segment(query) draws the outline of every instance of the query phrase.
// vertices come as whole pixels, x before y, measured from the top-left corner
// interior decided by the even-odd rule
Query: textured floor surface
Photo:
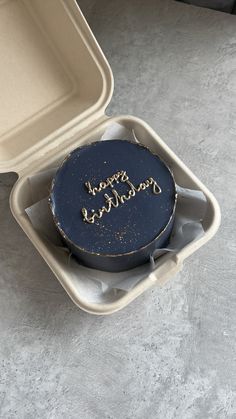
[[[115,79],[115,91],[109,110],[111,114],[134,114],[146,120],[193,171],[215,194],[222,208],[222,226],[213,240],[185,262],[183,271],[163,288],[147,292],[125,309],[109,317],[93,317],[77,309],[11,216],[8,203],[9,195],[16,178],[15,174],[4,174],[0,176],[0,384],[0,418],[30,419],[34,418],[57,419],[231,419],[236,418],[236,229],[235,225],[236,201],[236,17],[167,0],[130,1],[120,0],[81,1],[81,5],[96,36],[111,64]]]

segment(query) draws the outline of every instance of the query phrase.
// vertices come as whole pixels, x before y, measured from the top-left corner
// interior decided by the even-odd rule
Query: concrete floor
[[[0,417],[23,419],[41,418],[56,419],[231,419],[236,418],[236,240],[235,214],[236,206],[236,117],[236,17],[167,0],[130,1],[120,0],[81,1],[81,5],[113,69],[115,80],[115,91],[109,110],[111,114],[130,113],[144,118],[196,174],[213,191],[220,203],[222,211],[222,226],[216,237],[187,261],[182,272],[164,287],[147,292],[125,309],[109,317],[93,317],[76,308],[12,217],[8,205],[9,194],[16,177],[13,173],[0,175],[0,229],[1,233],[0,252]]]

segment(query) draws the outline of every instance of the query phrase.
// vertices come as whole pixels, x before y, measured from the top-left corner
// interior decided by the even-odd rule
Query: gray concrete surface
[[[220,203],[222,211],[222,225],[216,237],[187,261],[182,272],[163,288],[147,292],[125,309],[109,317],[93,317],[76,308],[11,216],[8,204],[9,193],[17,177],[13,174],[0,175],[0,235],[0,417],[4,419],[16,418],[79,419],[236,419],[236,351],[235,347],[236,327],[236,243],[235,239],[236,181],[236,17],[165,0],[131,1],[104,0],[87,2],[80,0],[87,17],[112,66],[115,78],[115,93],[108,111],[113,114],[130,113],[144,118],[215,194]]]

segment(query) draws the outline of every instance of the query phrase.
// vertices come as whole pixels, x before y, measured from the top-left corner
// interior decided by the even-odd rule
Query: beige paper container
[[[151,286],[163,284],[170,278],[182,269],[183,261],[211,238],[215,234],[220,222],[220,211],[217,202],[211,193],[181,161],[145,122],[132,116],[106,117],[105,110],[113,93],[113,79],[110,67],[74,0],[1,0],[0,5],[0,89],[1,93],[0,154],[0,172],[18,172],[19,178],[14,187],[10,199],[10,204],[13,215],[54,273],[75,304],[85,311],[95,314],[107,314],[120,310]],[[148,146],[162,157],[174,172],[176,182],[183,187],[202,190],[207,199],[207,209],[204,221],[204,236],[187,245],[176,254],[163,256],[157,269],[127,293],[117,293],[117,298],[99,303],[94,303],[81,296],[76,281],[69,268],[62,264],[58,255],[50,245],[44,241],[33,227],[25,212],[26,208],[31,205],[28,178],[39,171],[56,166],[68,152],[87,141],[98,139],[109,125],[115,121],[133,129],[141,142]]]

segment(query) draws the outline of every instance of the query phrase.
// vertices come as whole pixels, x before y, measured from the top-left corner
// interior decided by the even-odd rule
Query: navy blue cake
[[[142,145],[123,140],[110,140],[97,142],[77,148],[67,156],[58,170],[53,181],[49,200],[55,223],[70,250],[82,264],[97,269],[116,272],[133,268],[148,261],[154,249],[165,247],[168,243],[172,228],[176,201],[176,190],[173,175],[163,161],[146,147]]]

